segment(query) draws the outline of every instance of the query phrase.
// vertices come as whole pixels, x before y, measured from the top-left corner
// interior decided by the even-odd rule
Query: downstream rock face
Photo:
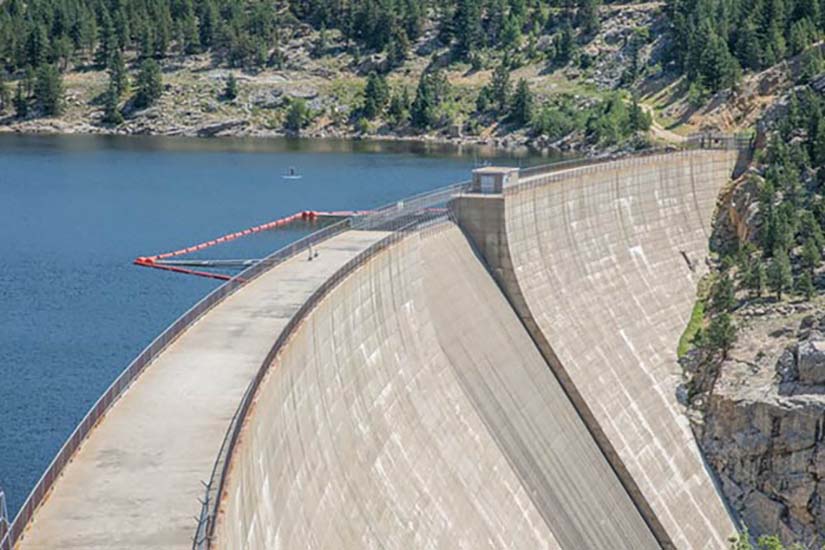
[[[725,361],[705,361],[700,351],[691,352],[682,362],[691,392],[693,427],[707,460],[720,475],[724,494],[754,535],[777,535],[787,544],[798,542],[817,548],[825,543],[825,362],[825,316],[821,312],[825,305],[821,296],[811,302],[791,303],[774,303],[772,299],[755,300],[734,312],[738,327],[738,340]],[[763,224],[758,206],[758,179],[747,174],[722,195],[712,241],[720,248],[735,242],[747,242],[756,240]]]
[[[754,535],[777,534],[787,543],[802,542],[816,548],[825,543],[825,314],[810,315],[814,309],[809,303],[775,307],[754,307],[744,312],[745,326],[740,331],[739,342],[721,366],[718,380],[704,407],[704,423],[697,426],[708,461],[720,472],[726,494]]]

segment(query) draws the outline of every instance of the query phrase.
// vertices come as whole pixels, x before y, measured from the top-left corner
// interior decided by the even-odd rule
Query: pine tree
[[[736,303],[733,283],[727,273],[723,273],[714,286],[711,298],[712,305],[715,311],[720,312],[728,312],[732,310]]]
[[[749,268],[745,275],[745,287],[751,291],[751,295],[756,298],[761,298],[764,290],[767,284],[767,273],[765,265],[762,261],[757,260],[750,262]]]
[[[509,117],[511,121],[519,126],[523,126],[529,123],[532,117],[533,107],[533,95],[526,80],[520,79],[516,87],[516,91],[513,97],[510,109]]]
[[[204,0],[201,4],[199,19],[199,41],[203,48],[210,48],[214,43],[215,37],[217,33],[217,29],[219,22],[219,15],[214,0]]]
[[[771,289],[776,295],[777,300],[781,300],[784,291],[788,290],[793,282],[791,266],[787,253],[782,249],[775,250],[771,261],[767,270],[768,284]]]
[[[11,94],[2,71],[0,71],[0,114],[5,113],[11,101]]]
[[[457,43],[456,46],[456,51],[462,58],[467,59],[472,52],[479,47],[482,35],[481,24],[481,4],[480,0],[458,0],[454,20],[454,25]]]
[[[438,70],[425,73],[421,76],[414,100],[411,107],[411,121],[414,126],[421,129],[427,129],[436,125],[438,121],[438,111],[448,92],[448,83],[445,76]]]
[[[577,24],[586,35],[592,35],[599,31],[600,24],[598,13],[599,0],[578,0]]]
[[[703,85],[714,92],[733,86],[740,77],[740,68],[735,58],[731,55],[725,42],[715,34],[711,34],[708,42],[701,55],[699,69]]]
[[[98,49],[95,54],[95,62],[100,68],[108,67],[115,52],[118,48],[118,42],[114,26],[108,10],[104,10],[101,20],[101,26]]]
[[[392,95],[388,109],[388,114],[391,120],[394,125],[400,125],[408,119],[409,115],[409,99],[406,86],[401,93],[394,93]]]
[[[811,300],[815,292],[815,289],[812,278],[809,272],[805,271],[799,276],[796,287],[798,293],[805,297],[806,300]]]
[[[504,47],[505,50],[513,50],[519,48],[522,40],[521,21],[520,19],[512,14],[504,19],[504,24],[501,30],[500,44]]]
[[[822,260],[820,248],[815,242],[814,238],[809,238],[804,241],[802,252],[802,262],[804,267],[812,274],[819,266]]]
[[[637,97],[634,95],[629,112],[629,120],[632,131],[637,132],[645,132],[649,130],[652,124],[652,118],[650,114],[644,111],[644,110],[639,103]]]
[[[163,89],[162,84],[162,78],[160,68],[156,61],[152,59],[147,59],[142,62],[136,85],[137,85],[137,92],[134,101],[136,108],[145,108],[151,106],[159,99],[162,94]]]
[[[490,86],[490,97],[494,104],[496,109],[500,112],[504,111],[508,103],[511,94],[510,71],[505,60],[497,66],[492,75]]]
[[[117,125],[121,124],[124,120],[119,108],[119,95],[117,82],[110,75],[110,80],[105,94],[104,103],[104,111],[103,122],[109,124]]]
[[[233,73],[230,73],[226,81],[225,86],[223,93],[223,97],[228,100],[233,100],[237,97],[238,93],[238,83],[236,78]]]
[[[708,346],[712,351],[721,353],[723,360],[727,359],[728,353],[737,340],[736,328],[729,313],[722,313],[712,319],[708,327],[706,339]]]
[[[389,102],[390,90],[385,78],[372,71],[368,76],[364,94],[365,96],[363,108],[363,114],[369,120],[373,119],[381,114]]]
[[[129,84],[128,79],[128,73],[122,53],[118,50],[113,55],[110,60],[108,70],[110,81],[114,87],[114,90],[118,99],[124,95],[127,92]]]
[[[25,86],[22,81],[18,81],[14,99],[14,105],[15,113],[18,118],[25,118],[28,114],[28,100],[25,93]]]
[[[49,41],[46,29],[43,25],[37,24],[32,29],[29,35],[26,48],[26,54],[27,63],[34,68],[38,68],[47,62],[49,45]]]
[[[322,24],[318,34],[318,38],[313,48],[313,54],[317,57],[321,57],[326,53],[328,46],[328,37],[326,25]]]
[[[560,65],[567,65],[573,58],[576,48],[576,44],[572,26],[569,20],[565,20],[561,35],[559,40],[555,62]]]
[[[56,67],[51,65],[44,65],[37,70],[35,88],[35,98],[39,107],[44,114],[48,116],[57,116],[61,114],[63,110],[63,87],[62,78]]]
[[[410,47],[410,43],[407,32],[405,29],[395,24],[391,31],[390,39],[387,45],[387,60],[390,67],[394,68],[400,66],[407,58]]]

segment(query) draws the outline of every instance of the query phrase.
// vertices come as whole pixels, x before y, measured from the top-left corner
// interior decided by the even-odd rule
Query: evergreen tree
[[[116,80],[110,76],[110,79],[104,99],[104,115],[102,120],[104,123],[116,125],[122,124],[124,120],[119,108],[119,99],[120,95],[118,90],[118,86]]]
[[[652,118],[640,105],[636,96],[634,95],[632,103],[629,112],[629,120],[632,131],[637,132],[645,132],[649,130],[652,124]]]
[[[822,260],[820,248],[813,238],[809,238],[804,241],[802,252],[802,265],[812,274],[819,266]]]
[[[519,18],[511,14],[511,15],[505,18],[503,28],[502,26],[500,41],[505,50],[519,49],[522,40],[521,21]]]
[[[736,328],[729,313],[722,313],[712,319],[708,327],[706,339],[708,345],[711,351],[717,352],[721,353],[723,360],[727,359],[728,353],[737,340]]]
[[[565,20],[559,40],[555,62],[560,65],[565,65],[572,61],[576,48],[575,38],[572,26],[568,20]]]
[[[409,117],[409,111],[410,105],[408,92],[406,86],[401,93],[394,93],[392,95],[388,109],[388,114],[390,119],[394,125],[399,125],[405,122]]]
[[[711,298],[713,309],[718,312],[728,312],[732,310],[736,303],[733,283],[727,273],[723,273],[714,286]]]
[[[95,61],[98,66],[102,68],[110,66],[112,57],[118,49],[118,42],[115,30],[114,25],[108,11],[104,9],[101,21],[101,26],[98,49],[95,54]]]
[[[15,91],[14,104],[15,113],[18,118],[25,118],[28,114],[28,108],[29,106],[27,97],[25,93],[25,87],[23,82],[19,81]]]
[[[213,46],[217,34],[217,30],[219,23],[219,14],[214,0],[205,0],[200,3],[199,22],[199,41],[203,48],[209,48]]]
[[[8,108],[11,101],[11,94],[2,71],[0,71],[0,114],[5,113]]]
[[[599,0],[578,0],[577,24],[587,36],[598,32],[600,25],[598,13]]]
[[[117,100],[127,92],[129,84],[128,79],[128,74],[125,62],[122,53],[118,50],[113,55],[110,60],[108,71],[111,85],[113,87]]]
[[[514,94],[510,108],[509,117],[512,122],[519,126],[523,126],[529,123],[532,117],[533,105],[533,95],[526,80],[520,79],[517,85],[515,94]]]
[[[751,292],[753,297],[761,298],[764,290],[767,285],[767,273],[765,265],[762,261],[752,261],[746,274],[745,279],[745,285]]]
[[[463,58],[468,59],[471,53],[480,45],[482,36],[481,21],[481,0],[457,0],[454,24],[456,40],[456,50],[459,56]]]
[[[804,296],[806,300],[811,300],[815,292],[815,290],[812,278],[809,272],[805,271],[800,275],[797,281],[797,291],[800,295]]]
[[[37,70],[35,88],[35,98],[40,109],[46,116],[57,116],[61,114],[63,110],[63,87],[62,78],[56,67],[51,65],[43,65]]]
[[[43,25],[37,24],[31,29],[27,43],[27,51],[26,60],[29,65],[35,68],[38,68],[47,62],[49,45],[49,41],[46,29]]]
[[[740,76],[740,70],[737,60],[731,55],[726,43],[715,34],[711,34],[709,41],[701,54],[699,67],[702,83],[709,89],[714,92],[733,86],[738,80]]]
[[[387,61],[392,68],[400,66],[407,58],[410,47],[410,42],[406,30],[395,24],[391,31],[390,39],[387,45]]]
[[[368,76],[365,92],[365,96],[363,108],[363,113],[366,118],[370,120],[380,115],[386,107],[389,101],[390,92],[389,87],[385,78],[373,71]]]
[[[438,113],[442,103],[446,97],[448,92],[448,83],[446,78],[440,70],[424,73],[420,78],[415,98],[411,107],[411,121],[414,126],[421,129],[428,129],[434,127],[438,122]]]
[[[314,46],[313,50],[313,54],[317,57],[321,57],[326,53],[328,46],[328,37],[326,25],[322,24],[319,33],[318,38]]]
[[[302,98],[293,98],[290,103],[284,125],[287,130],[294,132],[299,132],[308,125],[311,119],[311,114],[306,101]]]
[[[504,61],[497,66],[492,75],[490,85],[490,97],[496,109],[500,112],[504,111],[509,101],[511,93],[510,71],[507,63]]]
[[[771,289],[776,295],[777,300],[781,300],[784,291],[788,290],[791,286],[793,282],[791,266],[787,253],[782,249],[777,249],[774,254],[767,270],[768,284]]]
[[[238,93],[238,83],[236,78],[233,73],[230,73],[226,81],[225,86],[223,93],[223,97],[229,100],[233,100],[237,97]]]
[[[150,58],[142,61],[136,84],[137,88],[137,92],[134,101],[135,106],[142,109],[151,106],[161,97],[163,89],[162,82],[162,78],[160,68],[156,61]]]

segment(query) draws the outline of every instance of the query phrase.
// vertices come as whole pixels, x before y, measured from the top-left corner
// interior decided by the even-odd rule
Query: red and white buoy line
[[[169,259],[189,254],[244,237],[265,231],[280,228],[298,221],[315,221],[321,218],[340,218],[366,214],[369,211],[303,211],[292,215],[240,231],[224,235],[218,238],[200,243],[186,248],[151,256],[142,256],[135,259],[133,263],[139,266],[185,274],[221,280],[231,280],[233,276],[224,274],[192,269],[166,263]]]

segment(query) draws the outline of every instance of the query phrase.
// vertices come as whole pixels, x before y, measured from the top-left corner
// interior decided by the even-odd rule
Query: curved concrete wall
[[[720,188],[729,180],[737,157],[733,151],[693,151],[619,161],[537,178],[504,190],[504,232],[496,237],[498,277],[581,412],[598,433],[606,453],[619,458],[630,491],[642,509],[652,511],[661,533],[678,548],[724,548],[735,528],[699,452],[687,420],[674,395],[680,374],[674,351],[694,305],[696,285],[707,255],[711,221]]]
[[[444,224],[411,236],[381,252],[351,274],[312,311],[277,358],[262,385],[233,457],[216,530],[216,547],[230,549],[324,548],[335,549],[487,548],[648,549],[659,545],[515,314],[456,225]]]

